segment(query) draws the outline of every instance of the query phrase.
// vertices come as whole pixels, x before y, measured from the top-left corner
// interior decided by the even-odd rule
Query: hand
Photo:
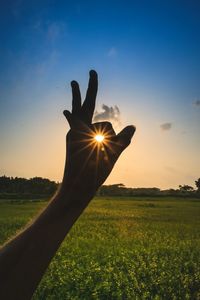
[[[116,135],[110,122],[101,122],[92,124],[92,120],[94,111],[98,86],[98,82],[97,73],[93,70],[90,71],[90,77],[86,97],[82,105],[79,84],[75,81],[71,81],[72,91],[72,113],[67,110],[63,112],[70,126],[70,130],[67,135],[66,164],[64,174],[63,185],[66,185],[74,190],[78,190],[89,195],[94,195],[97,190],[103,183],[110,173],[115,163],[122,152],[130,143],[135,130],[135,126],[128,126]],[[104,136],[104,140],[101,142],[97,142],[95,137],[98,133]]]
[[[92,119],[94,110],[97,91],[97,75],[95,71],[91,71],[88,89],[84,103],[81,106],[81,98],[78,83],[74,81],[72,83],[72,114],[68,111],[63,111],[70,125],[70,130],[67,135],[67,150],[66,163],[62,185],[58,192],[52,199],[43,212],[38,216],[34,222],[23,231],[4,246],[0,251],[0,280],[1,284],[0,293],[0,299],[31,299],[34,292],[50,262],[66,235],[94,195],[96,191],[105,180],[111,171],[116,161],[123,150],[128,146],[135,131],[135,127],[129,126],[123,129],[117,136],[109,122],[92,123]],[[102,143],[98,143],[93,137],[98,133],[102,133],[105,137]]]
[[[93,112],[94,113],[97,90],[97,73],[94,71],[90,71],[90,77],[88,89],[84,103],[81,106],[81,97],[78,82],[72,81],[72,114],[68,111],[63,111],[70,125],[70,130],[67,135],[67,149],[66,162],[63,181],[61,187],[46,208],[33,223],[3,247],[0,253],[0,279],[1,283],[0,296],[1,299],[30,299],[32,296],[46,269],[66,235],[94,195],[96,191],[109,175],[114,165],[122,151],[128,146],[135,131],[135,127],[131,126],[125,127],[117,136],[109,122],[92,123]],[[94,138],[96,134],[102,134],[106,138],[99,144]]]

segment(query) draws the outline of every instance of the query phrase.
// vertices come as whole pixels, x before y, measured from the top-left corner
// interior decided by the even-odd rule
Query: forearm
[[[93,195],[81,195],[78,193],[61,188],[57,195],[53,198],[51,202],[47,207],[35,221],[35,222],[4,247],[0,252],[0,281],[1,285],[0,292],[0,299],[30,299],[41,278],[55,253],[65,237],[67,233],[91,199]]]

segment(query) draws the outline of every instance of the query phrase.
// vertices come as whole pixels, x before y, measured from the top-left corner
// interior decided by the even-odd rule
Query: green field
[[[34,300],[51,299],[59,300],[64,299],[145,299],[200,299],[200,200],[175,198],[100,198],[92,201],[89,206],[70,232],[57,253],[34,296]],[[2,243],[19,229],[44,206],[46,202],[26,203],[21,202],[11,203],[1,202],[0,207],[0,242]]]

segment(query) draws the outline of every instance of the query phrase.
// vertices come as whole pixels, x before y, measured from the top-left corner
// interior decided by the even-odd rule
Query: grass
[[[49,267],[34,296],[33,300],[76,299],[179,299],[200,299],[200,200],[175,198],[138,198],[101,198],[93,200],[68,235]],[[12,203],[2,202],[0,206],[0,242],[2,243],[23,226],[46,204],[42,202],[33,203]]]

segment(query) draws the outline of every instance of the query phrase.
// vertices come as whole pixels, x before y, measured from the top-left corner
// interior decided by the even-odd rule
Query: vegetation
[[[194,191],[194,188],[192,186],[186,185],[179,185],[179,187],[180,191],[187,192]]]
[[[58,183],[40,177],[35,177],[30,179],[15,177],[14,179],[13,177],[1,176],[0,179],[0,198],[7,199],[13,199],[20,198],[29,199],[34,197],[39,198],[46,197],[50,196],[54,194],[58,186]]]
[[[165,196],[172,196],[176,197],[179,196],[192,198],[190,197],[200,198],[200,190],[194,190],[194,188],[188,185],[181,185],[180,184],[179,189],[175,189],[159,190],[161,189],[155,187],[151,188],[128,188],[126,187],[122,184],[116,184],[112,185],[103,185],[99,190],[97,194],[99,196],[141,196],[145,197],[148,196],[158,197]]]
[[[196,182],[195,180],[195,184],[199,192],[200,192],[200,177]]]
[[[0,179],[0,199],[22,199],[43,198],[47,198],[54,194],[58,187],[59,183],[45,179],[40,177],[36,177],[29,179],[14,177],[16,178],[3,176]],[[188,185],[179,185],[179,189],[173,189],[161,190],[155,187],[151,188],[129,188],[122,184],[105,185],[101,186],[98,192],[97,191],[97,196],[146,196],[169,196],[200,197],[200,177],[195,183],[197,190],[192,187]]]
[[[200,200],[193,198],[160,197],[117,197],[97,198],[92,202],[72,229],[54,258],[34,296],[34,300],[96,299],[139,299],[200,299]],[[0,242],[4,242],[9,237],[26,224],[28,220],[47,204],[43,202],[28,202],[20,201],[12,203],[1,201],[0,206]]]

